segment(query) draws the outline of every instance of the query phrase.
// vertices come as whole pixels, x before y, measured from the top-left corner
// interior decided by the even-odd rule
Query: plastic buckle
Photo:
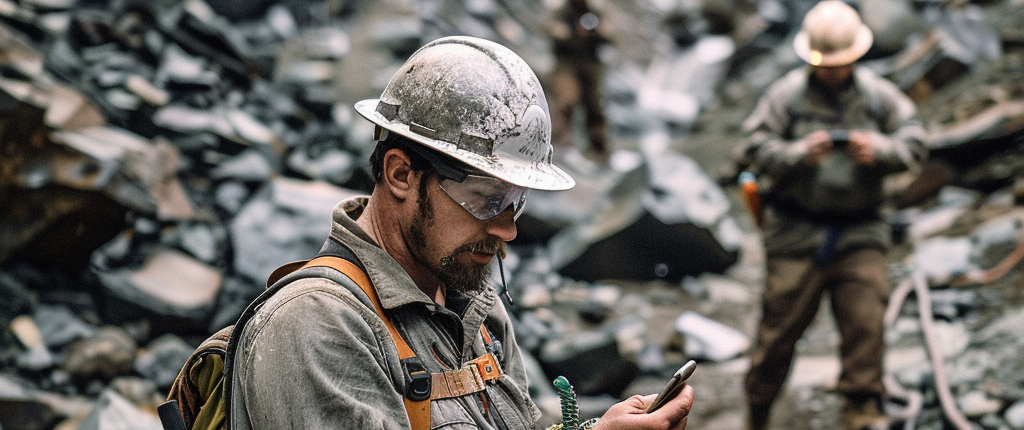
[[[405,372],[405,380],[406,384],[405,397],[412,401],[423,401],[431,398],[432,388],[432,376],[415,356],[403,360],[403,365]]]
[[[502,372],[500,365],[493,354],[486,354],[472,361],[475,365],[475,372],[482,381],[488,381],[496,379],[501,376]]]

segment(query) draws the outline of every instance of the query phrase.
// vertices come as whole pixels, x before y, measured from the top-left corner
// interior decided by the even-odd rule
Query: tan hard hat
[[[362,100],[354,105],[357,112],[375,124],[440,152],[511,184],[533,189],[562,190],[572,188],[576,183],[568,174],[552,163],[551,125],[548,105],[538,78],[523,59],[509,49],[497,43],[473,37],[454,36],[434,40],[416,51],[394,75],[379,99]]]
[[[813,66],[832,67],[843,66],[852,64],[864,55],[872,47],[873,37],[871,30],[862,22],[858,13],[850,6],[840,0],[825,0],[816,4],[804,17],[801,30],[794,39],[794,47],[799,57]]]

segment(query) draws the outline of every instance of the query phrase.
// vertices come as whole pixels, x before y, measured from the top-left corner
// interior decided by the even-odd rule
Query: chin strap
[[[515,305],[511,296],[510,296],[508,287],[506,283],[503,267],[503,259],[499,256],[498,260],[499,271],[501,279],[503,289],[501,293],[505,297],[508,302],[510,306]]]

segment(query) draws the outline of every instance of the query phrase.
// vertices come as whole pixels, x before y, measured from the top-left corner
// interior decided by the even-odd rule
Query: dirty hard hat
[[[358,113],[379,126],[436,150],[495,177],[517,186],[545,190],[564,190],[574,187],[575,181],[565,172],[552,163],[552,152],[549,108],[538,78],[522,58],[502,45],[479,38],[456,36],[438,39],[418,49],[393,76],[379,99],[362,100],[354,105]]]
[[[840,0],[825,0],[816,4],[804,17],[801,30],[794,39],[794,47],[799,57],[813,66],[832,67],[849,65],[861,58],[870,48],[873,42],[872,32],[861,20],[858,13],[850,6]]]

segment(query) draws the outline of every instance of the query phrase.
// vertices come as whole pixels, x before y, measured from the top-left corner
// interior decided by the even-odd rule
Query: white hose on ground
[[[920,318],[927,351],[934,376],[936,388],[944,415],[959,430],[971,430],[973,427],[958,408],[952,395],[941,350],[936,337],[928,283],[923,273],[912,271],[911,276],[899,284],[892,292],[883,318],[885,327],[892,327],[908,295],[913,291],[917,294]],[[975,284],[985,284],[999,279],[1024,260],[1024,229],[1015,249],[996,265],[986,270],[978,270],[954,277],[948,284],[951,288]],[[891,397],[902,399],[908,404],[898,417],[907,419],[904,429],[913,430],[914,417],[920,412],[923,397],[921,393],[906,390],[896,382],[890,374],[886,374],[882,380],[886,390]]]
[[[972,426],[957,407],[950,388],[943,357],[936,335],[931,304],[929,287],[923,274],[915,270],[911,275],[911,279],[920,309],[919,314],[926,346],[934,376],[936,389],[944,414],[957,430],[971,430]]]
[[[901,400],[905,405],[901,411],[892,415],[897,418],[904,420],[904,430],[912,430],[915,426],[917,416],[923,407],[923,395],[919,392],[904,389],[895,379],[891,373],[886,372],[883,377],[883,384],[889,397]],[[895,320],[906,298],[913,289],[913,285],[911,279],[906,279],[895,288],[888,302],[884,317],[884,327],[891,327]]]
[[[972,426],[957,407],[950,388],[943,356],[935,330],[928,283],[922,273],[914,271],[909,278],[897,285],[890,297],[883,319],[886,327],[893,325],[906,298],[912,291],[916,293],[919,310],[919,316],[926,347],[934,377],[936,389],[943,413],[953,426],[959,430],[971,430]],[[920,411],[923,401],[922,393],[906,390],[888,373],[883,380],[887,392],[890,396],[904,400],[908,404],[897,417],[907,419],[905,429],[909,430],[913,428],[913,420]]]

